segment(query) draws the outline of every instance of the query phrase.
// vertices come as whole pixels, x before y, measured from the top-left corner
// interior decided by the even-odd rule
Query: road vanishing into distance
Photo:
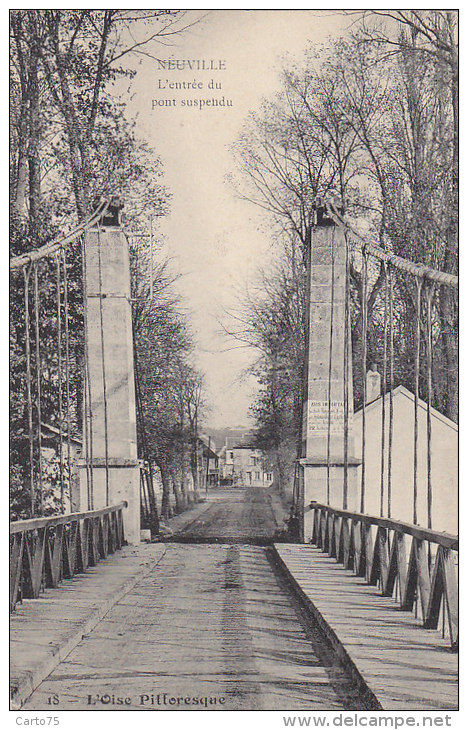
[[[270,495],[267,489],[259,488],[250,488],[233,487],[210,490],[210,507],[194,520],[186,525],[176,536],[177,541],[197,542],[206,543],[271,544],[278,530],[286,528],[284,524],[278,525],[272,508]]]
[[[248,488],[217,489],[209,507],[163,546],[154,545],[162,553],[159,561],[104,617],[38,687],[24,705],[23,710],[52,710],[51,705],[60,710],[135,710],[171,711],[178,710],[269,710],[298,711],[367,709],[333,652],[296,599],[273,560],[270,544],[278,527],[267,490]]]

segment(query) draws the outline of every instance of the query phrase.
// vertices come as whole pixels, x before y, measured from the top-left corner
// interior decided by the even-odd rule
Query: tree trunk
[[[29,216],[30,230],[37,236],[38,232],[37,227],[40,220],[41,184],[40,141],[40,98],[39,93],[38,70],[39,56],[35,44],[33,44],[31,50],[31,59],[29,75],[29,134],[28,157],[29,179]]]
[[[15,206],[17,214],[24,222],[27,218],[27,208],[26,201],[27,197],[28,163],[27,154],[29,130],[29,114],[28,101],[29,93],[29,79],[27,59],[27,53],[23,43],[22,13],[12,13],[11,23],[16,46],[18,61],[20,69],[19,77],[20,87],[20,107],[17,128],[17,142],[16,179],[13,183],[15,191]]]
[[[173,467],[171,470],[171,475],[174,497],[175,495],[176,506],[176,510],[177,514],[178,514],[184,511],[186,506],[185,501],[185,497],[184,493],[178,485],[175,470]]]
[[[192,443],[190,458],[190,464],[193,482],[194,495],[195,503],[198,499],[199,487],[199,474],[198,451],[198,446],[197,441],[193,438]]]
[[[170,490],[171,486],[169,470],[167,468],[165,464],[160,462],[158,465],[160,469],[163,489],[161,509],[161,513],[163,518],[167,520],[170,516]]]
[[[89,155],[88,150],[91,140],[86,134],[85,124],[81,123],[75,106],[68,79],[68,69],[60,48],[60,14],[52,20],[51,27],[55,57],[55,63],[59,82],[60,94],[54,79],[54,73],[43,53],[42,59],[49,86],[65,121],[69,147],[73,189],[76,203],[78,219],[85,218],[88,212],[88,191],[90,175]]]
[[[277,464],[279,493],[281,498],[283,498],[285,494],[285,480],[284,467],[280,453],[279,448],[274,451],[276,451],[276,462]]]
[[[458,422],[458,340],[457,293],[447,287],[440,287],[440,298],[441,333],[445,362],[446,386],[446,415],[453,421]],[[459,135],[458,80],[458,61],[456,51],[454,47],[452,59],[452,75],[451,84],[454,133],[452,160],[452,184],[450,217],[444,264],[444,271],[451,274],[458,274],[458,167]]]
[[[455,301],[456,293],[441,286],[440,297],[441,334],[442,344],[445,362],[445,395],[446,399],[445,410],[447,417],[458,423],[458,329],[456,319]]]
[[[15,202],[16,212],[23,222],[27,220],[27,208],[26,204],[28,172],[28,163],[26,154],[20,151],[18,158],[16,189]]]

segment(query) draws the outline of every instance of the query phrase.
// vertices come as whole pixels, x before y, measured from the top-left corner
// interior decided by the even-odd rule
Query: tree
[[[188,422],[190,445],[190,465],[195,493],[197,494],[201,486],[202,477],[200,475],[201,464],[200,463],[200,442],[199,431],[206,406],[204,399],[204,376],[191,367],[185,366],[185,375],[184,379],[185,389],[185,403]]]
[[[302,64],[290,64],[283,76],[283,88],[274,100],[265,102],[259,114],[250,116],[234,150],[242,176],[234,181],[241,196],[262,208],[270,219],[280,251],[286,252],[292,239],[303,252],[303,263],[307,262],[307,241],[318,196],[337,195],[350,225],[364,232],[364,238],[408,259],[452,274],[456,272],[458,177],[458,82],[455,14],[451,11],[377,11],[364,14],[364,22],[346,37],[322,47],[310,46]],[[277,453],[287,445],[294,428],[284,426],[281,401],[284,391],[291,393],[290,379],[281,383],[280,371],[302,373],[296,354],[282,346],[290,330],[280,316],[277,292],[289,292],[284,282],[270,286],[271,272],[263,280],[263,293],[245,299],[238,337],[262,351],[256,369],[261,391],[254,408],[259,440]],[[443,286],[435,292],[433,318],[435,386],[434,405],[455,421],[457,413],[457,303],[455,291]],[[394,271],[395,382],[414,388],[415,294],[412,279]],[[372,261],[369,266],[367,367],[383,359],[385,292],[385,266]],[[350,236],[351,311],[354,373],[362,375],[361,343],[363,288],[361,241]],[[355,378],[355,406],[362,404],[361,378]],[[295,327],[295,336],[304,347],[305,328]],[[427,345],[423,332],[422,366],[424,370]],[[425,383],[421,383],[421,396],[425,395]],[[290,412],[299,413],[289,403]]]
[[[89,215],[96,196],[120,194],[125,202],[124,223],[140,233],[147,231],[149,219],[166,213],[169,195],[161,183],[162,167],[160,158],[136,137],[135,125],[125,114],[125,100],[116,93],[117,81],[135,76],[129,59],[142,54],[156,57],[158,43],[167,43],[173,35],[182,32],[192,25],[183,11],[161,10],[15,10],[10,13],[11,43],[11,253],[15,255],[29,251],[67,232],[77,220]],[[159,256],[154,274],[154,301],[140,308],[135,306],[136,329],[139,333],[140,365],[146,361],[153,346],[150,327],[162,328],[155,341],[164,348],[164,358],[159,358],[157,373],[164,373],[173,360],[190,349],[185,324],[172,295],[166,300],[166,288],[170,288],[169,263]],[[25,398],[25,343],[24,299],[21,276],[12,278],[11,297],[12,365],[11,376],[13,412],[12,429],[12,492],[19,506],[23,502],[28,476],[27,412]],[[39,276],[41,346],[38,360],[33,352],[33,366],[40,364],[43,378],[42,420],[57,425],[57,334],[55,260],[40,263]],[[72,419],[71,430],[75,435],[81,432],[83,389],[83,314],[81,241],[75,241],[67,251],[68,275]],[[148,270],[148,252],[143,245],[135,257]],[[173,419],[165,432],[172,444],[175,440]],[[39,397],[33,386],[33,407],[37,406]],[[147,404],[151,399],[151,389],[143,396]],[[31,337],[34,344],[34,326],[31,322]],[[166,397],[162,383],[160,395]]]
[[[198,485],[198,452],[197,439],[204,408],[203,377],[191,364],[193,349],[193,341],[180,305],[180,299],[175,295],[173,286],[177,277],[171,271],[171,263],[159,247],[153,254],[152,266],[148,239],[142,238],[137,248],[132,249],[133,293],[136,302],[133,312],[135,349],[141,398],[142,413],[148,450],[148,458],[158,465],[161,475],[163,487],[162,514],[167,517],[169,513],[171,490],[175,495],[177,511],[182,511],[188,504],[187,483],[187,473],[191,468],[195,490]]]
[[[299,443],[302,414],[302,384],[305,355],[305,272],[302,262],[302,250],[296,246],[294,237],[290,236],[271,271],[263,272],[254,291],[244,298],[236,312],[232,312],[233,324],[226,332],[239,341],[256,349],[258,356],[251,369],[260,386],[259,394],[251,410],[255,419],[254,446],[267,454],[269,461],[275,465],[276,476],[282,494],[286,495],[292,479],[291,467],[294,463]]]
[[[400,32],[364,27],[323,49],[309,48],[304,64],[284,73],[284,88],[274,102],[265,103],[262,114],[251,118],[235,150],[244,176],[243,196],[262,206],[280,226],[295,233],[304,248],[315,196],[336,191],[352,224],[366,224],[368,238],[408,259],[451,273],[456,269],[453,203],[458,174],[453,155],[457,145],[456,57],[453,14],[429,11],[416,17],[416,21],[433,29],[433,41],[413,27],[412,15],[403,13],[403,20],[396,21]],[[437,407],[456,420],[457,404],[456,358],[457,354],[456,297],[451,289],[442,287],[434,301],[436,366],[445,385],[436,395]],[[411,383],[409,369],[402,366],[413,346],[415,294],[405,277],[396,276],[395,292],[402,317],[401,369],[406,385]],[[369,338],[369,363],[380,354],[385,273],[382,265],[371,278],[368,300]],[[355,344],[355,369],[359,371],[362,288],[360,242],[350,258]]]
[[[174,10],[143,11],[110,10],[20,10],[11,12],[12,43],[13,157],[13,187],[18,212],[25,214],[25,163],[29,162],[29,178],[30,220],[35,221],[41,194],[41,156],[55,158],[48,167],[51,172],[58,163],[66,165],[78,217],[83,219],[89,212],[94,196],[116,191],[108,188],[109,179],[102,180],[99,173],[105,168],[102,154],[103,140],[125,131],[125,121],[120,104],[114,100],[112,85],[119,78],[133,76],[135,72],[122,64],[129,56],[154,54],[156,44],[186,30],[192,24],[184,21],[184,12]],[[108,144],[104,151],[109,154],[113,146]]]
[[[458,270],[458,181],[459,129],[457,11],[432,10],[428,11],[374,11],[370,14],[365,13],[360,42],[374,45],[385,59],[390,55],[398,60],[406,103],[400,132],[407,139],[404,169],[410,193],[411,229],[407,231],[406,240],[411,242],[412,250],[406,253],[411,259],[417,251],[418,259],[447,273],[456,274]],[[448,287],[442,287],[435,301],[436,359],[438,366],[438,382],[444,382],[443,392],[438,393],[438,404],[451,419],[458,420],[458,309],[457,294]],[[400,222],[402,218],[407,218],[407,209],[396,223],[392,237],[398,247],[402,247]]]

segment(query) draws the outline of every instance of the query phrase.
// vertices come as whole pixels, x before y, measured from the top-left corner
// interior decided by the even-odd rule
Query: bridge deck
[[[18,604],[10,619],[10,693],[12,709],[18,709],[24,701],[40,683],[81,640],[83,636],[91,631],[116,602],[132,589],[135,584],[158,560],[164,551],[163,545],[142,546],[137,549],[127,547],[82,574],[65,581],[56,589],[46,589],[38,599],[26,599],[22,604]]]
[[[24,710],[50,710],[49,698],[57,697],[57,710],[110,710],[121,709],[144,710],[321,710],[366,709],[360,696],[317,630],[311,630],[301,623],[288,591],[283,590],[263,548],[249,545],[186,545],[168,544],[163,558],[125,595],[121,597],[93,630],[86,633],[78,644],[36,689],[23,706]]]
[[[190,516],[194,542],[206,533],[216,544],[183,544],[149,545],[136,549],[130,562],[125,551],[93,569],[100,572],[75,578],[73,588],[62,587],[19,607],[12,623],[17,641],[22,641],[21,657],[25,668],[30,655],[52,642],[57,645],[62,628],[58,616],[72,624],[103,593],[106,598],[115,591],[115,601],[94,625],[83,629],[73,647],[66,649],[23,705],[24,711],[54,709],[111,710],[127,709],[148,710],[362,710],[368,707],[317,627],[312,624],[271,559],[272,548],[257,545],[271,533],[273,519],[267,491],[236,489],[214,496],[212,505]],[[141,549],[141,574],[126,593],[118,588],[118,568],[137,560]],[[239,536],[249,533],[254,544],[235,544]],[[221,543],[223,534],[214,532],[218,523],[232,542]],[[19,643],[12,645],[13,659],[18,665]],[[49,620],[38,624],[34,620],[49,615],[46,609],[53,610]],[[57,602],[59,593],[64,596],[60,611]],[[206,708],[199,700],[213,700]],[[185,538],[188,530],[179,525]],[[87,592],[93,582],[95,591]],[[153,551],[153,565],[148,562]]]
[[[385,710],[457,710],[458,696],[458,655],[453,653],[438,633],[421,628],[411,614],[401,611],[393,600],[379,595],[375,587],[366,585],[363,579],[354,576],[335,561],[313,546],[301,545],[277,544],[275,549],[283,568],[293,581],[298,591],[318,617],[319,622],[340,654],[360,676]]]
[[[211,494],[209,502],[176,519],[180,538],[189,543],[209,539],[213,544],[154,544],[124,549],[89,571],[19,606],[12,617],[12,674],[13,708],[23,704],[24,710],[59,709],[135,709],[150,710],[205,709],[201,704],[186,705],[185,698],[215,698],[211,710],[362,710],[380,706],[386,710],[455,709],[457,702],[457,657],[446,648],[439,636],[415,625],[412,616],[399,610],[395,605],[311,546],[277,544],[276,556],[282,570],[278,570],[271,547],[260,547],[271,539],[274,524],[280,524],[267,491],[235,489]],[[323,627],[337,650],[361,680],[361,689],[356,688],[318,627]],[[300,591],[308,597],[308,612],[296,596]],[[314,605],[320,613],[315,620],[309,615]],[[247,536],[252,544],[237,544]]]
[[[158,562],[165,550],[163,545],[142,545],[136,549],[128,547],[110,556],[83,574],[77,574],[74,578],[63,581],[57,589],[48,589],[36,600],[26,600],[21,604],[17,604],[15,612],[11,616],[10,639],[11,658],[10,669],[10,693],[12,709],[18,708],[40,683],[81,640],[83,636],[91,631],[116,602],[126,594],[154,564]],[[179,530],[204,513],[210,506],[209,502],[199,504],[170,520],[172,530]]]

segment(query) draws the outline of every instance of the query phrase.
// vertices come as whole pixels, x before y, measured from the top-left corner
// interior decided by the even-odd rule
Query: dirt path
[[[174,539],[181,542],[232,543],[267,544],[271,543],[277,530],[284,528],[284,524],[278,526],[275,516],[268,491],[261,488],[219,488],[212,503],[208,509],[178,532]]]

